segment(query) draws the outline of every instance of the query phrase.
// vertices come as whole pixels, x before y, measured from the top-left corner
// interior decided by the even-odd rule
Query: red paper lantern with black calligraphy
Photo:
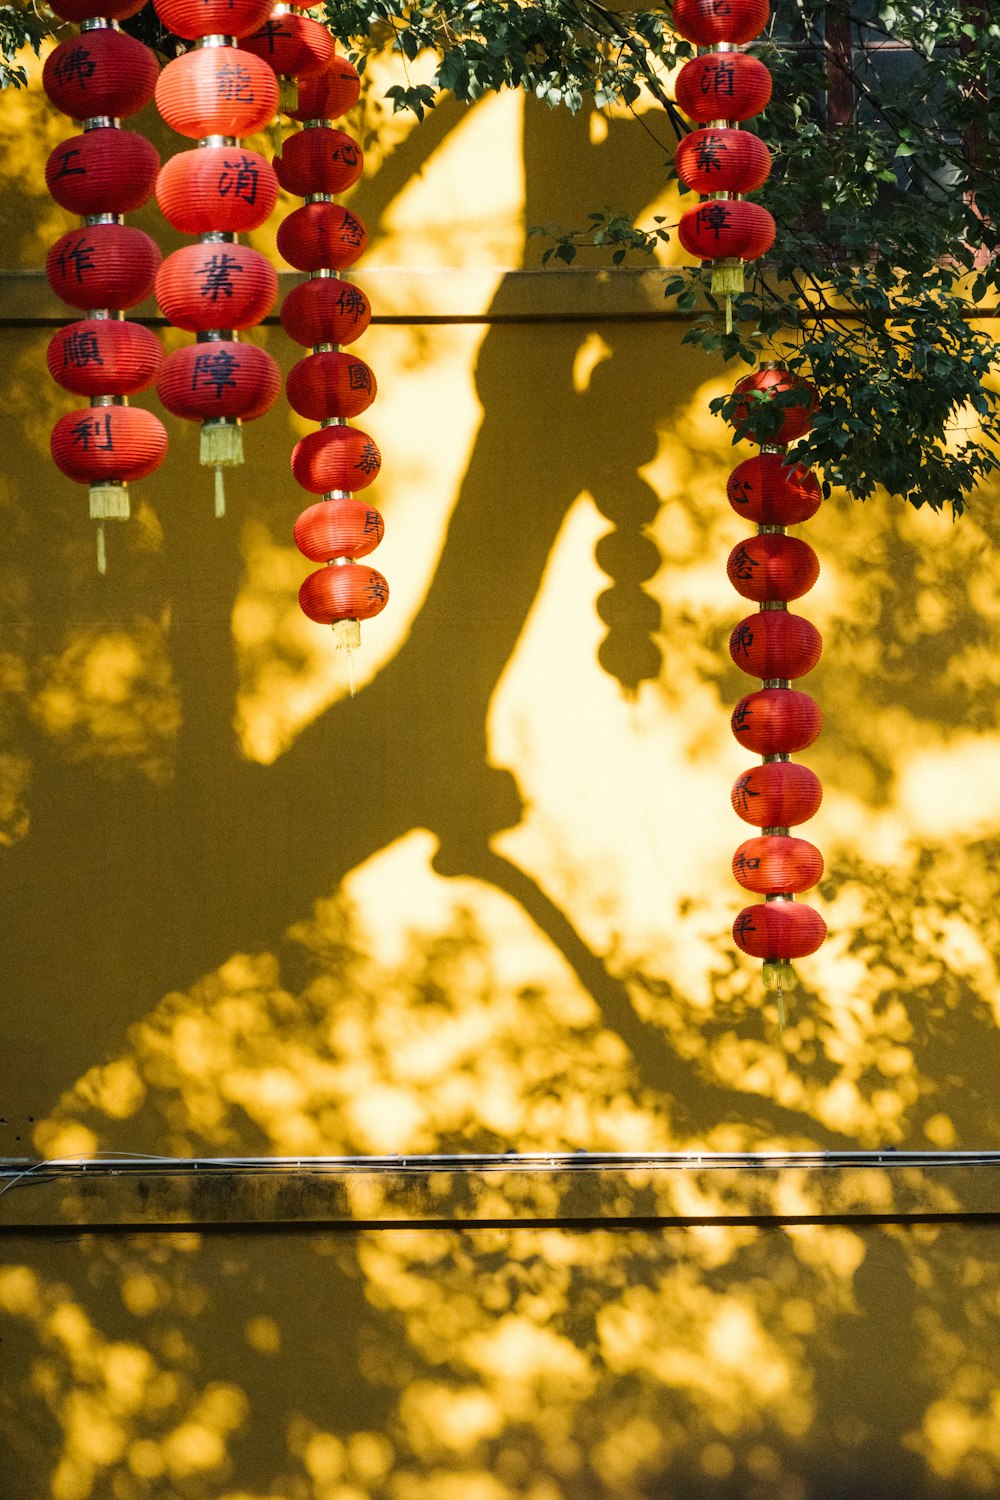
[[[807,747],[817,739],[822,727],[822,716],[818,705],[807,693],[788,688],[764,688],[743,697],[732,712],[731,725],[734,736],[745,748],[763,756],[795,753]]]
[[[79,24],[85,21],[100,19],[121,21],[135,15],[147,0],[52,0],[47,7],[63,20]]]
[[[115,223],[97,223],[64,234],[50,249],[46,263],[46,272],[51,288],[60,299],[72,307],[83,310],[102,309],[123,310],[138,304],[152,291],[160,259],[159,249],[149,236],[137,228]]]
[[[738,883],[746,889],[765,895],[803,892],[814,887],[823,876],[824,862],[821,853],[811,842],[790,835],[763,835],[744,841],[733,856],[733,874]]]
[[[341,205],[328,202],[305,203],[282,220],[277,233],[277,247],[280,255],[296,269],[312,272],[324,269],[345,270],[359,259],[367,245],[367,231],[359,218]]]
[[[822,787],[818,777],[807,767],[792,761],[775,761],[763,763],[740,775],[733,784],[731,795],[732,807],[744,821],[758,827],[767,828],[789,827],[805,822],[817,813],[822,801]]]
[[[318,495],[337,490],[353,492],[364,489],[374,481],[381,466],[381,457],[378,448],[369,436],[359,429],[344,425],[324,428],[309,434],[297,443],[292,452],[291,465],[294,478],[305,489]]]
[[[789,601],[799,598],[812,588],[819,574],[819,561],[811,546],[798,538],[780,534],[764,534],[748,538],[733,548],[726,566],[732,586],[744,597],[758,602]]]
[[[678,225],[678,237],[683,248],[690,254],[701,260],[754,260],[765,254],[772,246],[775,236],[775,223],[770,213],[759,204],[731,199],[710,199],[683,214]]]
[[[696,192],[707,195],[718,192],[745,194],[758,190],[769,177],[771,168],[771,153],[759,137],[745,130],[714,127],[691,132],[681,140],[675,153],[675,168],[680,181]]]
[[[727,495],[731,506],[736,512],[759,525],[784,526],[799,524],[812,517],[821,505],[822,493],[818,480],[808,468],[776,453],[762,453],[742,462],[732,471],[727,482]]]
[[[296,196],[306,197],[316,194],[339,194],[348,190],[360,178],[363,167],[363,156],[360,146],[347,134],[331,127],[317,126],[296,133],[284,142],[281,156],[275,159],[275,169],[280,186]]]
[[[274,117],[278,104],[278,86],[272,69],[254,54],[228,46],[196,48],[168,63],[160,75],[155,92],[157,108],[167,124],[181,135],[197,140],[211,136],[240,137],[251,135],[264,128]]]
[[[157,201],[164,216],[173,227],[187,234],[227,233],[232,234],[247,232],[260,226],[269,218],[277,201],[278,185],[274,170],[269,161],[259,153],[241,146],[203,146],[196,150],[183,151],[169,160],[160,173],[156,188]]]
[[[347,58],[337,54],[324,74],[304,78],[300,81],[298,105],[285,111],[290,117],[301,122],[319,120],[338,119],[354,108],[360,96],[360,78],[357,71]]]
[[[165,316],[175,326],[193,332],[226,329],[240,330],[260,323],[272,310],[278,295],[277,274],[265,255],[247,246],[209,241],[200,244],[182,247],[166,258],[157,274],[155,285],[156,297]]]
[[[306,578],[299,591],[300,607],[307,617],[319,624],[332,625],[349,620],[358,621],[374,617],[384,609],[389,597],[388,585],[382,574],[366,564],[348,564],[341,566],[334,564],[318,570]]]
[[[338,277],[312,277],[290,290],[285,296],[281,311],[282,326],[293,340],[310,348],[325,344],[346,345],[357,339],[367,329],[371,315],[369,298],[359,288]]]
[[[235,419],[250,420],[260,417],[272,407],[280,389],[280,369],[268,353],[254,345],[225,340],[197,342],[175,351],[165,361],[157,383],[158,394],[164,407],[174,415],[191,420]]]
[[[734,922],[733,935],[736,945],[746,954],[772,962],[780,962],[808,955],[818,950],[827,935],[826,924],[821,916],[808,905],[790,900],[762,903],[744,909]]]
[[[50,341],[47,352],[47,364],[51,377],[66,390],[83,396],[131,395],[149,387],[155,379],[162,361],[162,350],[158,339],[150,329],[136,323],[109,318],[79,320],[58,330]]]
[[[325,562],[338,557],[359,558],[368,554],[381,542],[384,532],[384,522],[378,510],[365,502],[351,497],[339,497],[312,505],[301,513],[294,526],[294,540],[301,553],[312,561]]]
[[[809,431],[816,405],[816,391],[808,382],[775,365],[765,365],[738,381],[734,393],[746,398],[737,403],[730,419],[739,436],[758,443],[785,446]],[[776,431],[763,415],[770,411],[772,401],[776,403],[783,413]],[[779,399],[793,392],[795,397],[786,404]]]
[[[67,139],[52,151],[46,164],[46,183],[51,195],[60,206],[82,217],[100,214],[123,214],[141,207],[152,194],[160,162],[159,154],[149,141],[137,133],[119,128],[96,128]]]
[[[760,113],[770,101],[772,90],[772,79],[767,67],[756,58],[739,52],[715,52],[701,55],[685,63],[678,74],[676,84],[676,101],[680,109],[690,118],[698,123],[707,124],[721,120],[742,121]]]
[[[761,611],[742,620],[732,632],[729,644],[731,658],[738,667],[749,675],[765,680],[794,680],[810,672],[820,659],[822,648],[821,634],[810,621],[784,610]]]
[[[243,47],[265,61],[277,75],[298,78],[320,75],[328,71],[334,58],[335,44],[330,32],[319,22],[308,16],[287,12],[271,15],[259,30],[244,39]]]
[[[100,27],[64,41],[51,52],[43,67],[43,88],[54,107],[77,120],[105,117],[127,117],[143,108],[153,96],[159,66],[152,51],[130,35],[108,27]]]
[[[321,421],[333,418],[352,418],[362,413],[374,400],[377,388],[374,375],[369,366],[356,356],[336,351],[323,351],[308,355],[294,366],[287,377],[286,392],[289,403],[297,413],[312,420]]]
[[[51,435],[51,453],[56,464],[65,475],[76,482],[90,484],[111,480],[128,482],[145,478],[159,466],[166,452],[167,438],[163,425],[153,413],[142,409],[120,405],[90,406],[68,413],[58,420]]]
[[[274,0],[154,0],[154,7],[160,20],[169,31],[188,40],[195,40],[214,34],[241,39],[258,30],[270,16]]]
[[[721,43],[742,44],[751,41],[761,33],[767,24],[770,13],[769,0],[674,0],[672,18],[674,28],[685,38],[703,47],[712,47]]]

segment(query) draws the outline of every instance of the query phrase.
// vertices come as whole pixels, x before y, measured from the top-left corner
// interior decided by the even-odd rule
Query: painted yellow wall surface
[[[307,566],[290,539],[307,499],[287,471],[290,446],[308,427],[281,404],[247,430],[247,459],[218,522],[193,429],[171,420],[168,462],[133,492],[134,520],[110,532],[108,576],[97,577],[85,495],[50,465],[47,434],[72,401],[47,379],[43,320],[62,316],[36,272],[69,219],[44,196],[44,155],[72,129],[34,88],[0,103],[2,302],[0,882],[6,931],[2,1153],[235,1155],[492,1151],[1000,1147],[997,949],[1000,805],[998,496],[983,491],[959,524],[882,499],[860,506],[834,495],[804,532],[821,555],[821,581],[800,607],[824,631],[825,656],[804,685],[823,705],[825,729],[804,759],[824,779],[824,807],[805,833],[823,848],[828,872],[813,899],[831,927],[780,1034],[756,964],[734,951],[729,928],[744,900],[729,863],[746,830],[730,809],[729,786],[747,762],[728,730],[730,709],[752,684],[731,666],[725,642],[746,607],[726,581],[725,558],[744,530],[724,499],[734,449],[707,406],[735,377],[688,347],[637,270],[542,272],[529,225],[577,223],[604,203],[648,213],[665,205],[666,128],[651,109],[636,119],[553,114],[512,94],[412,121],[359,112],[369,169],[352,199],[374,241],[356,276],[383,317],[356,347],[375,369],[380,397],[360,423],[381,445],[384,470],[370,493],[387,520],[376,563],[393,589],[388,610],[365,628],[351,698],[344,659],[295,602]],[[1000,1494],[996,1245],[985,1231],[816,1228],[580,1235],[555,1230],[0,1243],[8,1500],[715,1500]],[[255,335],[287,370],[300,354],[273,324]],[[130,219],[175,247],[153,204]],[[137,121],[171,153],[178,145],[147,111]],[[273,250],[276,218],[252,242]]]

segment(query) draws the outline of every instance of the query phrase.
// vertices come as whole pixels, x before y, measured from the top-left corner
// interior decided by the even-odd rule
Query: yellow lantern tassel
[[[242,465],[244,461],[243,435],[241,426],[235,420],[207,422],[202,424],[200,442],[200,463],[204,466],[212,466],[215,470],[215,514],[217,518],[225,515],[225,495],[222,468]]]
[[[225,493],[223,471],[221,465],[216,465],[214,472],[214,513],[216,518],[221,518],[225,516]]]
[[[100,576],[105,576],[107,569],[105,533],[103,522],[98,523],[96,538],[97,542],[97,570]]]
[[[731,334],[733,326],[732,299],[743,294],[745,287],[743,261],[728,259],[714,263],[712,271],[711,288],[713,294],[724,297],[726,310],[726,331]]]
[[[784,992],[794,993],[798,986],[798,980],[793,965],[787,960],[773,960],[762,963],[762,977],[765,990],[776,992],[779,1027],[779,1031],[783,1032],[785,1023]]]
[[[353,653],[360,648],[361,641],[360,622],[356,619],[342,619],[334,622],[332,626],[335,647],[346,651],[347,655],[349,695],[355,697],[355,687],[353,669]]]

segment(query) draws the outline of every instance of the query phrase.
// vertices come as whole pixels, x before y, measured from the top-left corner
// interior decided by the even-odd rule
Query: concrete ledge
[[[537,1155],[271,1159],[94,1159],[60,1162],[0,1161],[0,1232],[192,1230],[265,1226],[367,1228],[552,1224],[573,1227],[669,1226],[1000,1219],[1000,1153],[855,1153],[742,1154],[738,1155]]]

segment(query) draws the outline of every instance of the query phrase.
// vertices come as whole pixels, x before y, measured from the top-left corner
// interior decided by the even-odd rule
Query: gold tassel
[[[347,651],[349,693],[352,698],[356,695],[353,670],[353,652],[360,648],[361,641],[360,622],[356,619],[345,619],[334,622],[332,626],[335,648]]]
[[[244,461],[243,438],[242,429],[236,421],[212,422],[202,423],[200,443],[200,462],[203,466],[230,467],[242,465]]]
[[[221,465],[215,465],[214,498],[214,513],[216,518],[221,518],[225,516],[225,493],[223,471]]]
[[[96,520],[113,519],[127,520],[130,514],[129,497],[124,484],[92,484],[89,488],[89,517]]]
[[[713,294],[724,297],[726,313],[726,332],[731,334],[733,327],[732,298],[742,295],[745,289],[744,270],[743,261],[728,259],[714,263],[712,271],[711,288]]]
[[[774,961],[765,961],[762,966],[762,977],[765,990],[776,991],[779,1031],[783,1033],[785,1022],[784,992],[794,993],[798,986],[798,980],[793,965],[787,960],[776,960]]]
[[[97,539],[97,570],[100,576],[106,575],[107,567],[105,532],[103,522],[98,524],[96,537]]]
[[[296,77],[282,77],[279,81],[279,109],[282,113],[289,114],[299,109],[299,85]]]

